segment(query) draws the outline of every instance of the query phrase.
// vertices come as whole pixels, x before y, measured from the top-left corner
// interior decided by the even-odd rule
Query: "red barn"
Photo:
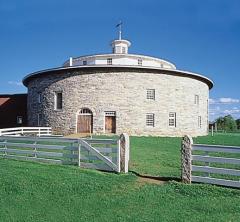
[[[8,95],[0,95],[0,128],[18,127],[23,126],[27,126],[27,94],[16,94],[10,95],[6,94]]]

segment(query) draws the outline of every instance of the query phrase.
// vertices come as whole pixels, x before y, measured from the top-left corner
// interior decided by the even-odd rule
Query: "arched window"
[[[79,113],[81,115],[92,115],[92,111],[90,109],[86,108],[82,108]]]

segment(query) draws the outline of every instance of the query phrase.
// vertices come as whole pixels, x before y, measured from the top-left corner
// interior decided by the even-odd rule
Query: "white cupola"
[[[122,22],[121,22],[115,26],[119,28],[119,39],[115,40],[113,40],[111,44],[112,50],[113,53],[116,54],[126,54],[128,53],[128,49],[131,45],[131,43],[127,40],[122,39]]]
[[[112,52],[115,54],[127,54],[128,52],[128,48],[130,47],[131,43],[127,40],[122,40],[118,39],[120,40],[113,40],[111,44],[112,48]]]

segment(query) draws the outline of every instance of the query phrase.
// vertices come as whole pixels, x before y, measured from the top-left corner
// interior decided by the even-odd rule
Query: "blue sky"
[[[29,73],[43,69],[61,66],[63,62],[71,56],[110,52],[109,42],[118,36],[115,27],[119,20],[123,20],[123,37],[128,39],[133,43],[129,53],[145,54],[165,59],[175,63],[178,69],[192,71],[206,76],[213,80],[215,84],[210,93],[211,102],[210,107],[211,120],[220,115],[232,114],[236,118],[240,118],[240,74],[238,68],[240,61],[240,0],[203,0],[199,1],[187,0],[107,0],[90,0],[86,1],[74,0],[58,0],[25,1],[0,0],[0,73],[1,77],[0,86],[0,94],[27,92],[25,87],[21,83],[22,78]]]

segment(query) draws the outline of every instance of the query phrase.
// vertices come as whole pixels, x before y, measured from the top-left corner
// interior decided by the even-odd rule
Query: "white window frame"
[[[63,92],[61,91],[56,91],[54,94],[54,110],[57,110],[58,111],[63,109]],[[61,104],[61,108],[58,108],[58,94],[60,94],[61,92],[62,97]]]
[[[112,65],[112,58],[107,58],[107,65]]]
[[[146,126],[149,127],[154,127],[155,125],[155,114],[153,113],[147,113],[146,116]]]
[[[155,100],[155,89],[147,89],[147,93],[146,98],[149,100]]]
[[[169,119],[168,123],[169,127],[176,127],[176,112],[169,112]]]
[[[22,125],[23,123],[23,116],[17,116],[17,124]],[[19,120],[20,120],[20,121],[19,122]]]
[[[199,105],[199,95],[195,94],[194,99],[194,104]]]

